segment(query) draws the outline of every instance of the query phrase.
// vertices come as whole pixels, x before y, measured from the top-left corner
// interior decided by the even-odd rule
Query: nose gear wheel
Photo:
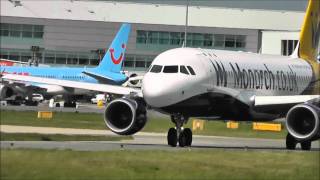
[[[175,122],[176,127],[174,128],[170,128],[168,132],[167,137],[168,145],[175,147],[176,147],[178,143],[180,147],[191,146],[192,142],[192,132],[190,128],[183,128],[183,124],[186,124],[188,119],[183,116],[178,114],[179,115],[175,115],[171,116],[171,119],[174,124]]]

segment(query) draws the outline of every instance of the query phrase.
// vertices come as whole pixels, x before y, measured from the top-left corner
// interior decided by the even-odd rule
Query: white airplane
[[[171,115],[171,119],[176,128],[170,128],[167,135],[168,145],[173,146],[192,146],[192,133],[190,129],[182,127],[190,117],[198,117],[213,120],[260,121],[269,121],[286,116],[286,126],[289,132],[286,139],[286,149],[295,149],[298,142],[304,150],[310,150],[312,141],[320,138],[320,124],[319,65],[316,59],[319,41],[320,23],[320,5],[319,1],[310,0],[301,33],[300,43],[291,57],[264,55],[250,53],[194,48],[179,48],[166,51],[157,56],[154,60],[149,71],[143,77],[142,90],[108,85],[97,85],[89,83],[64,81],[33,77],[27,77],[15,75],[7,75],[3,78],[59,85],[125,95],[121,98],[116,99],[109,103],[105,110],[104,119],[108,128],[119,135],[131,135],[141,130],[147,121],[146,110],[149,107],[164,113]]]

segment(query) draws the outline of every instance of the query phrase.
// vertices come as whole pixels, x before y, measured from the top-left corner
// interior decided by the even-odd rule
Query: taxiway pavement
[[[111,141],[66,141],[62,142],[50,141],[1,141],[1,148],[26,148],[49,149],[67,149],[83,151],[94,151],[117,150],[127,149],[140,150],[176,150],[187,149],[185,148],[172,148],[167,145],[166,134],[162,133],[151,133],[141,132],[133,135],[133,140]],[[285,150],[285,139],[270,139],[248,138],[230,137],[208,136],[193,135],[193,140],[192,147],[186,147],[192,149],[241,149],[274,150]],[[110,131],[104,130],[76,129],[68,128],[55,128],[39,127],[17,126],[0,125],[0,130],[3,132],[12,133],[17,132],[21,133],[60,134],[67,134],[73,135],[77,134],[96,135],[118,136]],[[319,141],[314,141],[312,144],[312,151],[320,151],[320,145]],[[300,147],[298,144],[298,150]]]

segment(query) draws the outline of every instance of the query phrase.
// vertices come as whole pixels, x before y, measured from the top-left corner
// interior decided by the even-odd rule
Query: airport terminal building
[[[185,1],[158,1],[154,0],[144,1],[127,0],[123,1],[85,0],[47,0],[43,1],[33,0],[1,0],[1,58],[26,62],[32,58],[38,58],[40,63],[57,66],[93,66],[98,64],[99,60],[117,32],[122,22],[132,23],[132,27],[124,64],[124,70],[139,72],[143,73],[157,55],[165,50],[182,46],[184,39],[186,16],[186,8]],[[214,49],[221,49],[283,55],[290,55],[298,41],[299,33],[305,12],[307,1],[289,1],[287,0],[258,2],[249,1],[240,3],[236,1],[190,1],[188,12],[187,46]]]

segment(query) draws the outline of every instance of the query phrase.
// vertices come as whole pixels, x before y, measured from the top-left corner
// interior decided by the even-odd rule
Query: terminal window
[[[137,31],[137,43],[144,44],[146,44],[147,40],[147,32],[145,31]]]
[[[189,32],[191,33],[187,33],[187,46],[192,47],[205,47],[209,48],[212,47],[220,49],[241,49],[245,48],[246,44],[246,35],[233,35],[217,34],[199,33],[195,33]],[[139,44],[157,45],[180,46],[183,44],[185,36],[183,32],[175,32],[157,31],[153,31],[137,30],[137,34],[136,43]]]
[[[162,44],[169,44],[169,39],[170,35],[169,32],[160,32],[159,35],[159,43]]]
[[[230,48],[234,48],[235,46],[235,36],[233,35],[226,35],[225,40],[225,47]]]
[[[294,51],[298,43],[298,40],[282,40],[281,43],[282,55],[287,56],[291,55]]]
[[[1,23],[0,26],[0,35],[6,37],[25,38],[43,38],[44,30],[44,26],[42,25],[21,24],[15,24],[5,23]]]
[[[204,43],[203,41],[204,44],[202,45],[207,46],[209,47],[213,45],[213,35],[211,34],[204,34]]]
[[[184,37],[184,34],[183,34],[179,32],[171,32],[169,37],[170,41],[170,44],[173,45],[181,45],[183,40],[182,37]]]

